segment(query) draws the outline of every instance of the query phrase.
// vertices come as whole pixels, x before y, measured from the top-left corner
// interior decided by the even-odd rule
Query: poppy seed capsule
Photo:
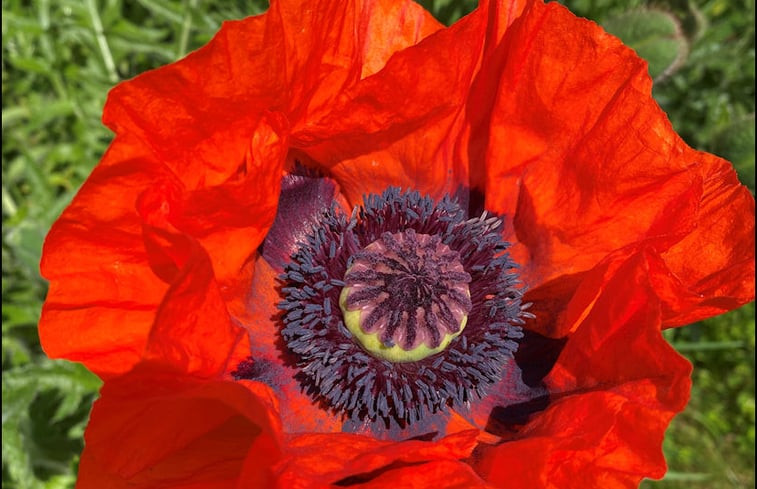
[[[400,233],[386,233],[353,256],[352,266],[348,269],[344,279],[347,285],[342,290],[339,301],[346,326],[369,353],[393,362],[407,362],[416,361],[442,351],[463,329],[472,306],[468,287],[471,277],[463,268],[459,254],[441,242],[438,236],[416,233],[412,228]]]

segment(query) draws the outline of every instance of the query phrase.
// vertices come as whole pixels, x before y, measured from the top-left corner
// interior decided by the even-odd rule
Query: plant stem
[[[94,0],[87,0],[87,6],[92,22],[97,42],[102,55],[109,79],[112,83],[116,83],[119,79],[115,66],[114,60],[106,39],[100,17],[94,2]]]
[[[187,50],[188,45],[189,33],[191,29],[192,21],[192,12],[197,6],[197,0],[188,0],[188,7],[185,2],[185,9],[178,49],[177,50],[177,57],[181,57],[185,55]]]

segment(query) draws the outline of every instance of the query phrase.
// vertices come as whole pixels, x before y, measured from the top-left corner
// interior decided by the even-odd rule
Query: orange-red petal
[[[479,136],[486,145],[485,185],[487,208],[514,218],[509,235],[515,243],[512,253],[521,264],[524,282],[534,288],[561,276],[584,272],[618,249],[644,241],[661,253],[674,278],[681,282],[681,293],[701,295],[702,308],[670,318],[670,324],[680,324],[738,306],[754,297],[753,283],[745,279],[754,273],[754,200],[746,189],[739,184],[730,166],[714,157],[693,151],[683,143],[651,96],[651,82],[645,62],[594,23],[577,18],[557,3],[530,2],[521,16],[504,31],[486,40],[493,55],[484,58],[481,71],[489,73],[488,97],[479,97],[479,108],[491,106],[489,124]],[[508,22],[507,14],[494,10],[503,24]],[[739,271],[737,279],[732,281],[725,270]],[[695,272],[692,257],[697,254]]]
[[[338,95],[340,84],[349,84],[381,67],[396,49],[410,44],[441,27],[428,13],[411,2],[351,3],[346,10],[340,2],[323,2],[318,5],[289,2],[275,3],[268,15],[227,23],[210,44],[178,62],[121,84],[110,93],[102,120],[118,134],[108,153],[49,235],[42,260],[42,274],[52,282],[39,329],[43,346],[50,356],[81,361],[102,377],[122,373],[132,367],[141,357],[158,305],[177,271],[171,263],[158,263],[163,257],[142,240],[142,220],[136,211],[137,199],[148,188],[170,189],[170,214],[165,220],[177,231],[197,240],[208,254],[224,300],[236,301],[250,284],[249,261],[273,220],[282,168],[288,148],[288,127]],[[324,36],[341,40],[332,50],[324,48]],[[280,50],[284,44],[297,47],[288,51],[289,59],[282,63]],[[290,31],[288,22],[296,22],[310,28]],[[387,13],[399,22],[384,24]],[[336,35],[333,25],[342,26]]]
[[[736,307],[754,297],[754,202],[725,161],[691,150],[677,137],[653,99],[645,64],[615,39],[556,5],[536,1],[488,2],[450,29],[444,29],[413,2],[279,1],[263,16],[227,23],[210,44],[181,61],[118,86],[109,97],[103,120],[118,134],[108,153],[48,236],[41,271],[52,282],[39,330],[48,355],[79,360],[108,380],[95,407],[82,460],[79,487],[329,487],[338,482],[365,487],[485,487],[482,477],[498,487],[634,487],[643,476],[659,477],[665,471],[660,446],[666,423],[686,404],[689,365],[662,340],[659,331]],[[505,214],[537,318],[530,328],[568,341],[546,383],[552,397],[545,411],[517,424],[498,418],[490,403],[473,413],[476,426],[498,428],[483,437],[460,416],[453,417],[453,433],[436,443],[415,440],[393,443],[341,432],[342,421],[301,391],[277,341],[278,292],[274,272],[255,254],[275,214],[282,167],[294,153],[305,154],[336,179],[351,204],[390,185],[410,187],[435,196],[473,187],[485,191],[487,208]],[[249,353],[257,364],[261,382],[228,382],[229,372]],[[477,440],[491,443],[473,452]]]
[[[74,200],[53,226],[45,241],[40,273],[51,282],[39,325],[40,342],[49,357],[61,357],[84,363],[89,369],[101,375],[117,374],[129,370],[141,357],[156,311],[168,287],[149,267],[149,254],[144,245],[141,220],[135,209],[137,196],[156,181],[166,177],[165,169],[150,162],[148,151],[131,136],[121,136],[115,141]]]
[[[51,357],[63,357],[82,362],[99,375],[107,376],[128,371],[141,357],[158,308],[168,287],[178,275],[187,256],[171,255],[193,252],[206,253],[210,260],[211,273],[220,283],[225,295],[235,295],[239,286],[237,277],[262,240],[274,217],[281,166],[285,156],[284,142],[274,128],[276,119],[264,116],[250,129],[249,140],[242,146],[246,154],[231,177],[217,185],[188,189],[163,161],[156,160],[155,154],[131,134],[119,135],[100,164],[50,232],[45,245],[41,267],[42,274],[50,280],[50,289],[40,323],[40,336],[43,347]],[[155,238],[163,231],[173,233],[176,237]],[[154,226],[164,230],[157,233],[149,231]]]
[[[348,201],[353,205],[359,204],[366,193],[381,193],[388,185],[412,189],[437,197],[456,192],[460,185],[467,182],[467,169],[464,163],[456,159],[454,152],[461,124],[464,99],[477,62],[475,54],[480,46],[480,15],[428,36],[417,44],[395,54],[380,71],[360,81],[342,94],[322,117],[292,130],[293,144],[305,151],[337,180]]]
[[[414,440],[398,442],[379,441],[366,436],[342,433],[328,434],[305,434],[291,437],[286,446],[286,455],[275,469],[279,487],[294,488],[313,488],[332,487],[336,482],[344,485],[369,488],[380,487],[430,487],[430,480],[439,483],[442,475],[450,476],[449,482],[475,484],[470,487],[483,487],[483,481],[471,471],[467,465],[459,461],[470,455],[476,444],[477,430],[469,430],[445,437],[437,442],[431,442]],[[405,485],[394,486],[401,480]]]
[[[698,205],[694,229],[660,256],[669,271],[665,278],[669,285],[668,294],[680,300],[666,299],[669,306],[663,316],[663,327],[681,326],[734,309],[754,299],[755,293],[755,201],[744,187],[740,185],[731,164],[710,154],[691,151],[692,159],[698,159],[702,163],[696,170],[703,180],[703,190]]]
[[[252,452],[260,464],[246,475],[251,479],[261,482],[270,481],[270,468],[280,457],[280,435],[275,416],[258,397],[240,383],[200,379],[172,372],[145,362],[131,372],[106,382],[94,407],[85,436],[85,449],[82,456],[77,489],[168,487],[186,489],[223,489],[234,486],[240,476],[247,454]]]
[[[661,336],[662,304],[657,298],[647,271],[650,255],[646,249],[637,253],[618,257],[613,263],[600,265],[587,276],[586,292],[569,304],[567,309],[582,311],[573,320],[576,324],[555,366],[546,379],[551,401],[546,411],[533,417],[525,426],[518,427],[498,446],[481,447],[474,462],[480,473],[500,487],[523,487],[568,488],[591,487],[624,488],[636,487],[643,477],[660,478],[666,470],[661,448],[664,432],[671,418],[684,407],[688,399],[691,365],[673,350]],[[523,453],[529,454],[529,465],[510,467],[507,460],[523,460]]]
[[[132,132],[148,143],[189,188],[219,184],[231,176],[244,157],[244,144],[249,136],[249,129],[261,114],[268,111],[284,114],[287,124],[306,132],[310,126],[323,125],[323,120],[344,97],[342,92],[380,69],[395,52],[413,44],[442,27],[430,14],[413,2],[384,0],[374,2],[321,0],[307,3],[283,0],[273,3],[265,15],[226,23],[210,43],[179,62],[142,75],[113,89],[105,110],[104,122],[117,133]],[[383,104],[372,108],[391,112],[398,108],[397,104]]]

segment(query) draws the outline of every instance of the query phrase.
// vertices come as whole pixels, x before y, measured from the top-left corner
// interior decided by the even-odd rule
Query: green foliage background
[[[87,418],[101,381],[80,365],[46,358],[39,345],[36,326],[47,285],[37,272],[45,234],[104,152],[111,135],[99,122],[106,93],[115,83],[175,60],[208,41],[223,21],[262,12],[266,5],[240,0],[205,2],[197,0],[2,0],[2,262],[2,388],[3,488],[73,488]],[[744,183],[754,191],[754,0],[661,0],[652,4],[639,0],[564,0],[572,11],[602,24],[649,60],[657,99],[681,135],[695,148],[714,152],[733,161]],[[754,485],[755,417],[754,384],[754,303],[738,311],[681,329],[665,332],[668,339],[695,364],[693,396],[688,409],[674,420],[664,445],[670,470],[662,482],[644,481],[644,488],[740,488]],[[421,2],[444,22],[449,24],[475,7],[471,0],[426,0]]]

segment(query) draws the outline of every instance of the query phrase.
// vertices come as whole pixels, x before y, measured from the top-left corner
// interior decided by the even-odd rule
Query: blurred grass
[[[44,235],[104,152],[112,135],[99,123],[106,92],[118,81],[172,61],[207,42],[223,21],[262,12],[265,5],[243,1],[202,2],[198,0],[4,0],[2,6],[3,57],[2,80],[2,236],[3,488],[68,488],[73,486],[84,427],[100,381],[80,365],[46,359],[40,348],[35,327],[47,286],[37,273]],[[744,182],[754,191],[754,1],[745,0],[656,1],[652,8],[663,13],[660,30],[650,34],[643,9],[651,7],[639,0],[565,0],[572,11],[606,25],[642,54],[652,40],[684,51],[671,56],[664,52],[649,65],[656,79],[655,96],[681,135],[694,147],[719,154],[734,161]],[[692,399],[686,411],[675,419],[664,444],[670,472],[662,482],[645,481],[644,488],[736,488],[754,485],[754,309],[752,305],[700,324],[664,333],[695,365]],[[447,24],[473,8],[473,1],[429,0],[422,3]],[[629,9],[642,18],[638,28],[626,28]]]

